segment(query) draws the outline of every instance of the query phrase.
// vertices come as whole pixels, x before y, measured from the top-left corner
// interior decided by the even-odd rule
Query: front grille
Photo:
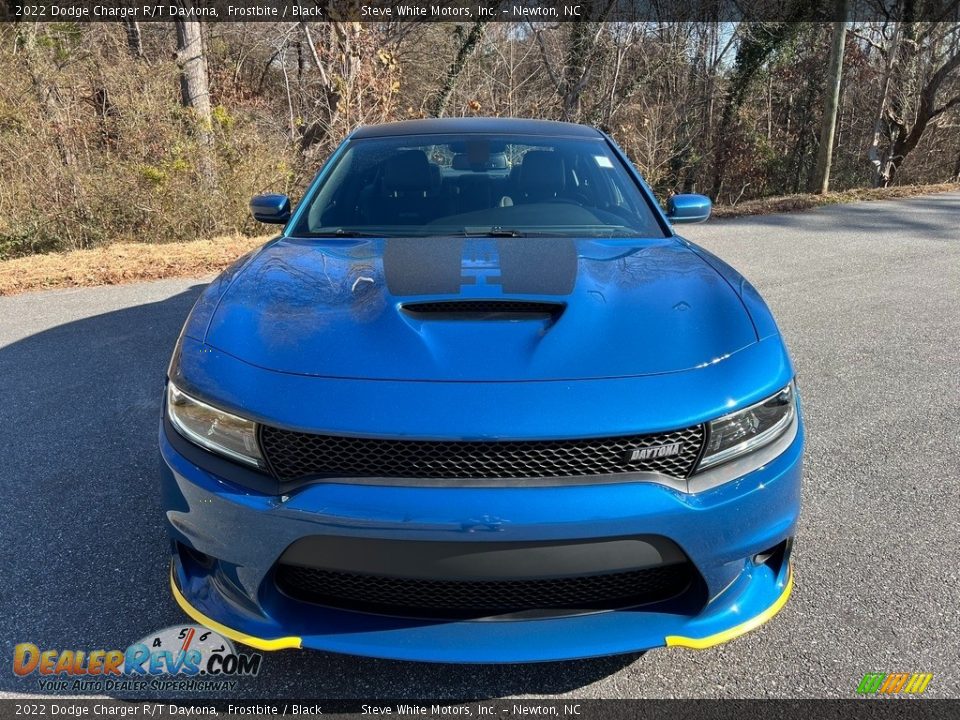
[[[678,563],[639,570],[559,578],[512,580],[444,580],[381,576],[334,571],[283,564],[277,566],[276,581],[279,588],[293,598],[332,607],[410,617],[480,617],[535,612],[545,613],[618,609],[659,602],[677,596],[690,586],[696,575],[689,563]]]
[[[704,438],[703,425],[659,434],[555,441],[434,441],[373,439],[294,432],[264,425],[260,427],[260,446],[269,467],[278,479],[285,482],[317,477],[480,479],[567,478],[651,471],[684,479],[694,469]],[[666,445],[680,442],[680,451],[675,455],[634,460],[630,457],[637,449]]]

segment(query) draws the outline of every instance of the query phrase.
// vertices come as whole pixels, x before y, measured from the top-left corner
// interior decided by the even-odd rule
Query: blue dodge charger
[[[706,220],[711,202],[698,195],[675,195],[664,212],[622,151],[599,130],[573,124],[492,118],[422,120],[359,128],[332,154],[295,209],[285,195],[258,195],[250,204],[257,220],[284,225],[281,235],[238,261],[206,288],[188,317],[170,362],[159,438],[164,504],[171,537],[171,589],[176,600],[194,620],[257,649],[308,648],[380,657],[443,662],[524,662],[626,653],[662,646],[710,647],[756,628],[779,611],[792,591],[791,551],[800,505],[803,424],[791,360],[770,311],[751,284],[722,260],[674,233],[673,224]]]

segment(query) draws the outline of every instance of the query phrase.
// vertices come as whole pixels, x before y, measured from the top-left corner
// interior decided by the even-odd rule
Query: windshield
[[[351,140],[321,184],[304,200],[305,208],[291,234],[298,237],[353,236],[469,236],[664,237],[663,231],[633,178],[603,139],[469,134],[465,135],[407,136]]]

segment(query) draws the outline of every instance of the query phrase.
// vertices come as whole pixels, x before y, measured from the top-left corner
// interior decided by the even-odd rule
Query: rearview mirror
[[[250,202],[250,209],[255,219],[263,223],[276,224],[284,224],[289,220],[291,212],[290,200],[286,195],[278,194],[264,194],[253,197]]]
[[[697,194],[680,194],[669,198],[667,205],[667,218],[672,223],[697,223],[706,221],[710,216],[712,204],[710,199],[705,196]]]

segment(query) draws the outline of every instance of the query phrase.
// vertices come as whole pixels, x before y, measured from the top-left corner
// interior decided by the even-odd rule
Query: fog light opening
[[[201,569],[207,571],[212,570],[216,562],[216,558],[189,547],[180,542],[175,542],[176,550],[181,560],[181,563],[188,563]]]
[[[785,561],[789,558],[793,542],[793,537],[790,537],[778,544],[753,556],[752,561],[754,566],[768,565],[778,575]]]

